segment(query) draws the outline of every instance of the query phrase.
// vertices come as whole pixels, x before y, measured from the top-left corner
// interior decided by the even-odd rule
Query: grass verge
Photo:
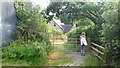
[[[102,66],[101,61],[97,59],[98,58],[92,55],[94,54],[89,53],[88,57],[85,59],[85,64],[84,62],[83,66]]]

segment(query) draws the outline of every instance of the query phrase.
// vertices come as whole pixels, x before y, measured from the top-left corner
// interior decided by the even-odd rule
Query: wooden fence
[[[106,48],[95,43],[91,42],[90,51],[99,59],[105,63],[106,63],[106,53],[104,51],[105,49]]]

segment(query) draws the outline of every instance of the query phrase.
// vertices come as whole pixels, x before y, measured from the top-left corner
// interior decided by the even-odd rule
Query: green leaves
[[[111,3],[111,6],[107,8],[109,8],[109,10],[103,13],[103,17],[104,17],[106,21],[107,22],[102,24],[101,36],[102,34],[101,40],[102,38],[101,42],[102,40],[103,44],[106,44],[104,45],[108,44],[108,45],[106,46],[109,47],[110,47],[109,52],[110,56],[109,57],[110,60],[114,61],[119,60],[119,56],[120,58],[119,54],[120,52],[119,51],[120,47],[119,49],[120,45],[120,40],[119,42],[120,38],[117,36],[119,36],[118,27],[119,27],[118,23],[119,25],[118,18],[118,14],[117,9],[118,11],[117,3]],[[105,42],[103,42],[104,40]],[[110,43],[109,45],[108,42],[109,43]],[[115,63],[117,63],[116,61]]]
[[[52,46],[50,45],[50,41],[48,39],[49,37],[48,28],[45,28],[49,26],[46,23],[46,19],[44,17],[44,12],[40,12],[40,8],[41,7],[37,6],[33,8],[28,6],[28,4],[24,2],[17,2],[17,0],[14,4],[16,10],[16,14],[19,19],[19,20],[17,24],[17,29],[18,29],[16,33],[17,33],[17,37],[14,41],[9,44],[9,46],[4,47],[2,53],[3,51],[3,57],[4,61],[2,62],[6,62],[6,60],[10,60],[14,61],[14,63],[20,62],[19,63],[22,61],[25,63],[25,62],[30,65],[35,66],[41,65],[45,63],[46,61],[47,63],[47,59],[48,53],[52,52]]]
[[[104,20],[105,19],[101,16],[103,12],[106,12],[104,11],[108,10],[106,5],[105,4],[107,3],[103,2],[105,3],[100,3],[94,2],[96,3],[92,2],[62,2],[64,3],[58,2],[52,2],[47,8],[46,13],[49,17],[46,19],[50,18],[48,19],[52,19],[51,15],[48,14],[51,12],[56,14],[55,16],[61,19],[61,21],[65,23],[66,24],[74,24],[74,22],[79,20],[82,19],[87,18],[94,22],[96,25],[101,25]],[[63,7],[65,8],[62,8]]]
[[[32,40],[36,41],[34,40],[40,41],[37,39],[36,38],[39,33],[39,36],[42,40],[43,35],[40,35],[40,33],[47,33],[47,27],[46,29],[47,25],[44,23],[46,23],[46,19],[44,18],[45,16],[44,11],[41,11],[40,13],[40,7],[38,5],[33,7],[30,7],[28,6],[33,4],[28,4],[25,2],[17,2],[17,0],[14,4],[14,5],[16,9],[16,15],[18,16],[19,20],[18,24],[17,22],[17,27],[18,29],[17,34],[21,36],[25,36],[24,37],[25,40],[23,41],[27,41],[28,39]]]
[[[36,65],[40,65],[46,62],[47,60],[47,54],[51,51],[47,51],[49,50],[47,44],[45,42],[41,43],[37,42],[32,42],[32,44],[19,44],[21,45],[17,44],[19,43],[13,42],[9,45],[11,46],[5,47],[4,46],[2,53],[3,51],[3,59],[4,59],[8,60],[6,59],[10,59],[15,60],[22,61],[20,60],[25,61],[30,65],[35,66]],[[3,61],[4,62],[6,60]]]

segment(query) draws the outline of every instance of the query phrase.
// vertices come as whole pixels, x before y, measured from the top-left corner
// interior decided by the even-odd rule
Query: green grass
[[[58,65],[67,63],[71,60],[67,58],[62,59],[64,58],[61,58],[57,59],[61,61],[55,62],[50,64],[50,66],[58,66]]]
[[[17,61],[10,59],[5,60],[7,59],[2,59],[6,61],[2,62],[2,65],[5,66],[29,66],[29,65],[26,61],[22,60],[15,60]]]
[[[100,64],[101,61],[96,58],[98,57],[93,56],[90,52],[89,55],[85,60],[85,64],[84,62],[83,66],[102,66],[101,62]]]
[[[65,51],[65,49],[59,48],[57,45],[55,48],[55,52],[64,54],[59,56],[63,56],[61,57],[59,57],[54,60],[58,60],[59,61],[55,62],[54,61],[48,65],[53,66],[58,66],[58,65],[67,63],[71,60],[68,58],[67,58],[62,57],[66,54]]]

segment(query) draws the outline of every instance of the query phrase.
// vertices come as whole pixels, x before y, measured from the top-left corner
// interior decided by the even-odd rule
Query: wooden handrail
[[[105,53],[103,53],[97,49],[92,46],[91,47],[92,49],[99,53],[103,55]]]
[[[104,62],[107,61],[102,57],[106,56],[104,55],[106,54],[101,51],[105,49],[105,48],[95,43],[91,42],[91,47],[90,45],[91,51],[97,58],[98,58]],[[97,53],[96,54],[96,52],[97,52]],[[102,55],[99,55],[100,54]]]
[[[106,49],[105,48],[99,45],[92,42],[90,43],[102,49]]]
[[[101,60],[104,62],[106,61],[104,60],[100,57],[100,56],[95,53],[96,52],[90,51]]]

